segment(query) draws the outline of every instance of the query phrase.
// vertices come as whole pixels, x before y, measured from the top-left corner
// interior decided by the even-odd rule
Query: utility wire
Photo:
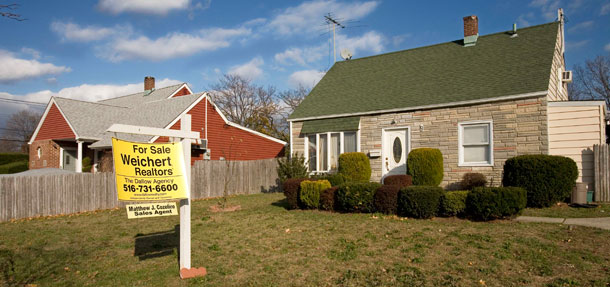
[[[32,105],[36,105],[45,106],[48,104],[37,102],[29,101],[13,99],[5,98],[0,97],[0,102],[4,102],[20,104]]]

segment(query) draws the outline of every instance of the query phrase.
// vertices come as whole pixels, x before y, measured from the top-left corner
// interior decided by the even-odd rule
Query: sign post
[[[113,125],[106,131],[110,132],[169,137],[179,140],[182,148],[182,155],[174,155],[174,161],[172,165],[172,148],[157,148],[152,152],[154,144],[141,143],[143,149],[139,149],[136,143],[130,143],[134,153],[146,154],[148,147],[153,155],[148,155],[140,157],[136,155],[127,157],[127,154],[119,154],[119,149],[115,150],[115,144],[119,145],[121,141],[113,139],[113,153],[115,165],[115,172],[117,179],[117,191],[120,200],[138,201],[172,199],[180,198],[180,249],[180,277],[184,279],[206,275],[206,268],[191,268],[191,202],[190,198],[191,176],[191,140],[200,138],[200,133],[191,131],[191,115],[186,114],[181,117],[181,131],[176,130],[118,124]],[[136,185],[134,177],[120,174],[117,168],[117,162],[121,165],[132,165],[136,175],[151,177],[159,176],[159,181],[171,183],[160,187],[161,192],[147,183]],[[132,194],[121,197],[121,191]],[[156,191],[156,198],[151,192],[151,187]],[[175,184],[174,179],[168,180],[168,176],[176,178]],[[135,198],[137,192],[141,197]],[[144,167],[151,168],[145,171]],[[169,155],[158,156],[165,153]],[[137,169],[142,166],[142,170]]]

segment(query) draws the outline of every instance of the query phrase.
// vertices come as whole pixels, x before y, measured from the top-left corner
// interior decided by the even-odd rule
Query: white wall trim
[[[289,123],[289,141],[290,145],[289,154],[289,158],[292,158],[293,148],[293,138],[292,134],[293,130],[292,124],[294,123],[290,122]]]
[[[494,149],[493,124],[493,120],[479,120],[477,121],[472,121],[458,122],[458,167],[494,167]],[[475,125],[478,124],[489,124],[489,144],[490,162],[470,163],[463,163],[464,157],[462,142],[463,128],[464,125]]]
[[[378,114],[422,110],[453,107],[458,106],[478,104],[520,99],[544,96],[548,94],[548,90],[543,91],[513,95],[482,99],[474,100],[453,102],[440,104],[428,105],[411,107],[390,109],[373,111],[339,114],[329,115],[310,117],[290,119],[287,121],[302,121],[320,119],[335,118],[353,116]]]
[[[606,107],[606,105],[605,101],[549,101],[547,106],[556,107],[564,107],[583,106],[602,106]]]

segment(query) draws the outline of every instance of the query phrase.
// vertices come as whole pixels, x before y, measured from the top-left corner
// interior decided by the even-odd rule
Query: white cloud
[[[605,15],[609,13],[610,13],[610,2],[603,4],[600,10],[600,15]]]
[[[255,80],[260,77],[263,73],[261,66],[265,63],[261,57],[255,57],[250,61],[242,65],[233,66],[229,70],[229,74],[237,75],[243,78],[251,80]]]
[[[568,29],[568,32],[571,33],[576,32],[579,30],[589,29],[589,28],[593,27],[594,21],[590,20],[592,21],[587,21],[576,24]]]
[[[533,21],[535,17],[534,13],[532,12],[528,12],[530,13],[520,15],[517,19],[517,24],[521,27],[526,27],[531,26],[531,21]]]
[[[295,87],[301,85],[307,88],[310,88],[316,85],[324,75],[325,73],[321,71],[315,70],[303,70],[292,73],[289,78],[289,82]]]
[[[534,7],[540,8],[542,13],[542,15],[547,21],[551,21],[557,19],[557,12],[560,6],[560,1],[558,0],[534,0],[530,2],[529,6]]]
[[[188,8],[189,11],[188,16],[189,20],[193,20],[195,17],[195,12],[198,11],[203,11],[208,9],[211,5],[211,0],[203,0],[203,4],[202,2],[198,2],[194,5],[192,7]]]
[[[103,11],[113,14],[128,13],[126,12],[145,14],[165,15],[174,10],[186,10],[190,5],[191,0],[117,0],[100,0],[98,3],[98,8]]]
[[[60,97],[86,101],[97,101],[140,92],[143,90],[143,83],[133,83],[131,84],[120,85],[104,84],[84,84],[77,86],[64,88],[56,92],[49,90],[43,90],[23,95],[16,95],[0,92],[1,97],[37,102],[43,103],[47,103],[51,97]],[[183,83],[180,81],[165,78],[165,79],[155,82],[157,87],[163,87]]]
[[[359,37],[347,37],[343,35],[339,35],[337,38],[337,51],[341,51],[342,49],[346,48],[350,50],[355,57],[357,52],[371,52],[375,54],[381,53],[384,49],[384,37],[379,33],[375,31],[370,31]]]
[[[114,34],[119,30],[124,34],[126,30],[128,31],[132,28],[128,27],[124,27],[120,29],[113,28],[109,28],[94,26],[90,26],[82,27],[77,24],[69,22],[65,23],[66,22],[53,21],[50,27],[52,31],[59,35],[63,41],[80,42],[89,42],[94,41],[101,40],[110,36]]]
[[[604,46],[604,50],[610,52],[610,43],[609,43]]]
[[[24,59],[18,58],[11,52],[4,50],[0,50],[0,69],[0,83],[6,83],[15,82],[47,75],[53,75],[71,71],[70,67],[59,66],[49,63],[42,63],[35,59]]]
[[[362,18],[374,11],[380,2],[375,1],[361,2],[340,2],[333,0],[329,1],[315,0],[316,1],[305,2],[295,7],[290,7],[282,11],[271,20],[267,26],[267,30],[282,35],[307,34],[313,37],[319,34],[318,30],[325,19],[321,16],[333,11],[333,18],[347,20],[357,20]]]
[[[406,39],[411,37],[413,35],[409,33],[405,34],[404,34],[393,36],[392,38],[392,42],[393,46],[397,47],[398,46],[406,40]]]
[[[578,49],[585,46],[589,43],[589,40],[581,40],[583,41],[571,42],[566,42],[566,49]]]
[[[287,49],[280,53],[275,54],[274,58],[276,62],[282,65],[290,65],[295,64],[304,65],[320,60],[324,55],[326,48],[326,44],[315,47],[296,48],[296,47]]]
[[[30,55],[32,58],[37,60],[41,58],[41,54],[40,51],[31,48],[25,47],[24,46],[21,50],[22,55],[23,54]]]
[[[98,47],[98,55],[115,62],[131,59],[141,59],[155,61],[160,61],[175,58],[189,56],[196,53],[204,51],[212,51],[229,46],[231,39],[240,36],[249,35],[252,30],[244,28],[232,29],[212,28],[198,31],[192,34],[182,33],[171,33],[156,39],[151,39],[145,36],[141,36],[133,39],[125,38],[120,38],[115,40],[103,47]]]

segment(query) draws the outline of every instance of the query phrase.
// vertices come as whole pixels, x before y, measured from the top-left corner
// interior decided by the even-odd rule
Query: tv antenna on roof
[[[323,17],[326,19],[326,24],[332,25],[333,29],[333,50],[334,62],[336,62],[335,34],[335,30],[336,26],[338,26],[342,28],[342,29],[346,27],[342,24],[336,19],[332,17],[330,13],[329,13]]]

